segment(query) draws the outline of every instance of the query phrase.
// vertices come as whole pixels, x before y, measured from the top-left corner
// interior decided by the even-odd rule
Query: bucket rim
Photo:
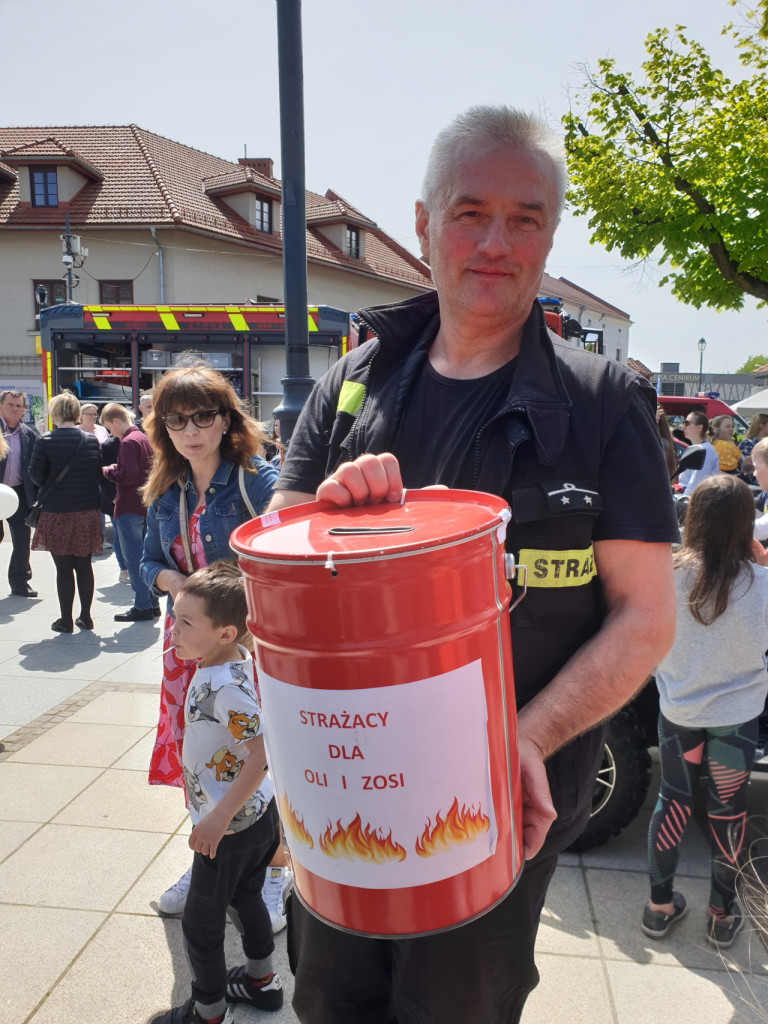
[[[325,564],[330,550],[334,561],[345,563],[379,561],[384,558],[404,557],[443,549],[472,540],[506,527],[511,518],[511,511],[505,499],[487,492],[455,489],[425,489],[404,490],[399,506],[394,503],[385,503],[348,507],[341,507],[327,500],[302,503],[287,508],[265,513],[238,526],[230,535],[230,548],[239,559],[257,562],[288,564]],[[316,515],[338,513],[340,517],[350,513],[361,515],[365,509],[383,511],[412,504],[445,504],[447,501],[457,505],[463,503],[476,507],[484,507],[489,517],[481,523],[474,522],[442,537],[431,536],[415,543],[405,540],[396,547],[391,544],[379,546],[374,539],[367,548],[343,550],[334,537],[332,548],[302,552],[276,552],[253,549],[254,538],[283,527],[309,519]],[[386,533],[391,535],[392,531],[382,529],[382,534]],[[408,534],[396,534],[404,538]]]

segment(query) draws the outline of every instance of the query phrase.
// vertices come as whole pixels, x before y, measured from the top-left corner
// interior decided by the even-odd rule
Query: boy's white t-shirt
[[[215,807],[237,776],[249,752],[244,742],[263,733],[262,712],[255,693],[253,660],[245,648],[239,647],[244,660],[211,667],[198,667],[190,683],[185,702],[185,732],[183,746],[183,771],[191,821],[196,824]],[[233,818],[226,831],[242,831],[258,820],[265,812],[275,792],[271,778],[267,774],[258,789]]]

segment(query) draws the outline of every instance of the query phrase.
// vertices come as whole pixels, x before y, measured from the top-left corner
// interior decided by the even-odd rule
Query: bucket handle
[[[504,554],[504,562],[505,576],[507,580],[515,581],[518,571],[523,573],[523,588],[522,592],[510,607],[509,611],[513,611],[526,595],[527,591],[527,581],[528,567],[524,565],[517,565],[514,554],[508,552]]]

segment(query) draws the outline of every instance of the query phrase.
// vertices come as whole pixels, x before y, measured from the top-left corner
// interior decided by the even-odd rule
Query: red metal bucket
[[[523,864],[522,820],[510,632],[507,620],[510,591],[504,572],[504,536],[510,511],[503,499],[475,491],[408,490],[405,502],[341,509],[321,501],[267,514],[237,528],[230,539],[245,576],[250,628],[254,636],[267,745],[281,816],[291,850],[299,899],[319,918],[349,931],[385,937],[425,934],[459,925],[489,910],[513,888]]]

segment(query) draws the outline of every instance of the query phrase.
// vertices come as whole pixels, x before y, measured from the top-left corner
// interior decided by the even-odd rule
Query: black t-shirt
[[[503,405],[513,377],[515,359],[481,378],[465,379],[448,378],[438,373],[426,359],[412,387],[393,445],[393,452],[397,455],[404,485],[408,488],[417,488],[439,483],[456,488],[471,489],[476,475],[476,456],[482,456],[482,439],[481,428]],[[441,426],[435,432],[435,423]]]

